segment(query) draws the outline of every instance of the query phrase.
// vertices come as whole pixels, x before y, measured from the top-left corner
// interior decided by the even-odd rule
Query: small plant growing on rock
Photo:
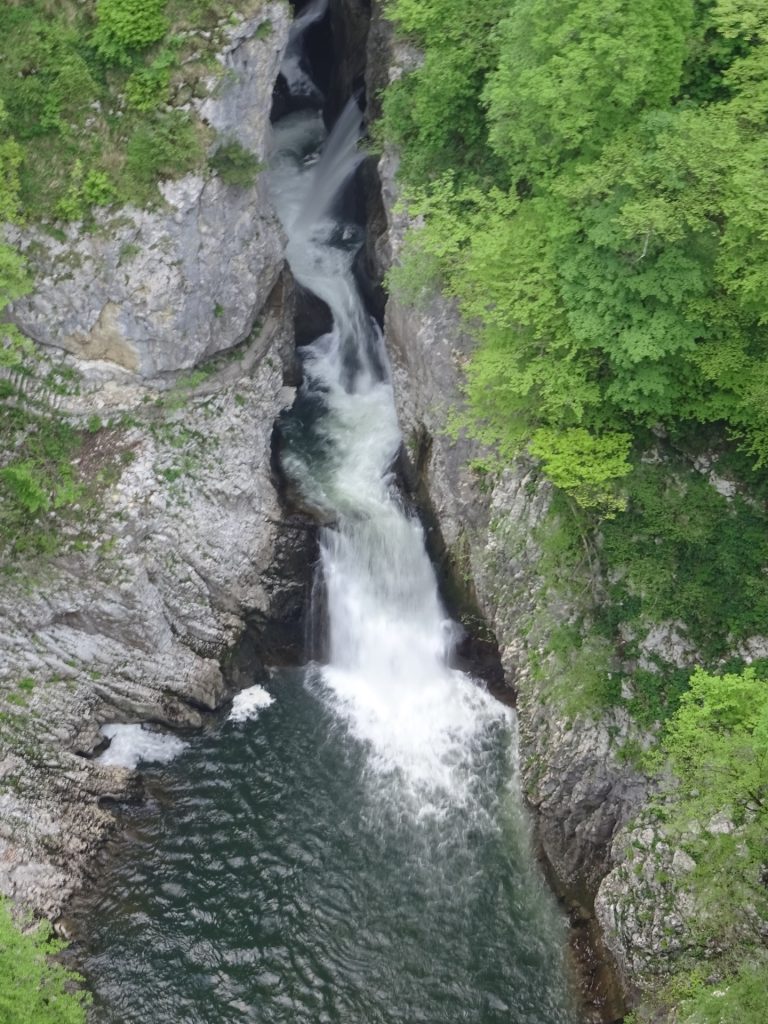
[[[258,173],[263,169],[263,165],[254,154],[250,152],[237,141],[233,140],[221,145],[212,156],[209,161],[209,166],[226,184],[239,187],[247,187],[253,184]]]

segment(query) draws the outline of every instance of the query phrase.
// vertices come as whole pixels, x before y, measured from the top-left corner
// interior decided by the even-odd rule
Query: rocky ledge
[[[256,649],[274,658],[299,636],[313,536],[305,522],[285,516],[271,477],[271,439],[274,420],[293,400],[293,389],[284,385],[285,365],[294,358],[281,289],[250,341],[202,373],[146,382],[106,364],[77,364],[84,375],[80,390],[57,413],[73,417],[98,414],[111,425],[94,432],[81,457],[89,472],[114,467],[99,507],[76,528],[86,541],[43,564],[19,565],[0,587],[0,819],[0,892],[53,918],[91,870],[94,852],[115,824],[108,804],[137,795],[135,773],[95,762],[91,755],[107,744],[100,728],[105,722],[148,722],[178,728],[195,727],[228,696],[225,668],[248,624],[253,626]]]

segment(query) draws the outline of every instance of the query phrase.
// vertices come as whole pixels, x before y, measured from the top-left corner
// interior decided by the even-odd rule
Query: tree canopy
[[[764,180],[768,149],[764,129],[768,108],[768,15],[758,0],[654,0],[641,6],[626,0],[512,0],[477,0],[468,17],[459,17],[451,0],[391,0],[391,17],[425,47],[425,64],[390,87],[385,100],[385,129],[404,148],[403,176],[412,211],[426,218],[406,250],[412,257],[392,280],[422,287],[426,268],[457,301],[481,340],[468,371],[468,394],[475,432],[508,455],[529,448],[557,483],[589,507],[602,500],[609,511],[622,503],[614,484],[630,470],[629,452],[643,430],[685,423],[722,423],[759,465],[768,461],[768,195]],[[461,35],[461,59],[450,35]]]

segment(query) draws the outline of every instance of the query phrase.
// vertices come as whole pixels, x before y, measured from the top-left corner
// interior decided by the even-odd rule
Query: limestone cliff
[[[131,207],[97,211],[94,225],[71,224],[55,235],[36,227],[10,232],[9,237],[27,257],[36,282],[34,292],[12,306],[12,318],[25,334],[41,343],[59,347],[86,360],[107,360],[146,377],[191,366],[244,340],[281,270],[283,254],[281,233],[258,174],[253,186],[229,185],[212,171],[205,176],[193,174],[161,184],[164,206],[149,211]],[[225,48],[217,56],[220,72],[211,76],[206,97],[187,101],[216,132],[213,146],[234,140],[262,161],[267,153],[271,94],[287,38],[291,10],[279,0],[263,4],[256,15],[227,27]]]
[[[313,558],[311,529],[283,511],[273,479],[271,449],[274,420],[293,401],[293,286],[283,269],[282,237],[259,180],[252,188],[231,187],[213,176],[186,178],[164,187],[167,208],[99,216],[89,231],[72,225],[61,242],[29,228],[19,238],[36,272],[36,290],[12,310],[17,323],[44,346],[44,367],[57,366],[74,385],[52,397],[46,414],[65,419],[85,435],[77,469],[81,478],[98,480],[96,504],[66,510],[57,554],[30,559],[18,554],[0,579],[0,892],[54,919],[94,868],[96,851],[115,824],[110,805],[138,794],[136,773],[98,764],[92,757],[106,742],[99,726],[107,722],[148,722],[161,727],[195,727],[227,698],[233,658],[247,630],[255,657],[284,658],[300,639],[306,580]],[[290,9],[276,1],[262,7],[257,18],[232,24],[220,61],[226,72],[200,111],[221,134],[265,156],[273,85],[287,33]],[[31,400],[47,402],[45,378],[21,382]]]

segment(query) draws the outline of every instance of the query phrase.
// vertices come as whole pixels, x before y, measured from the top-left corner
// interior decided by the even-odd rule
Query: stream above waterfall
[[[171,762],[147,772],[148,803],[125,813],[127,833],[80,912],[84,971],[95,994],[94,1022],[98,1024],[301,1024],[574,1024],[577,1018],[566,965],[566,925],[539,872],[517,782],[516,717],[476,679],[455,667],[453,653],[459,629],[444,609],[419,522],[402,501],[392,469],[400,443],[384,338],[361,298],[352,266],[363,239],[362,226],[347,218],[345,194],[360,162],[361,111],[353,97],[328,133],[302,50],[302,33],[324,16],[324,0],[314,0],[297,20],[282,71],[296,106],[275,124],[270,190],[288,238],[287,256],[296,280],[330,309],[332,328],[301,349],[303,380],[294,408],[279,424],[280,467],[293,490],[322,523],[318,575],[324,631],[323,654],[298,669],[266,671]]]

